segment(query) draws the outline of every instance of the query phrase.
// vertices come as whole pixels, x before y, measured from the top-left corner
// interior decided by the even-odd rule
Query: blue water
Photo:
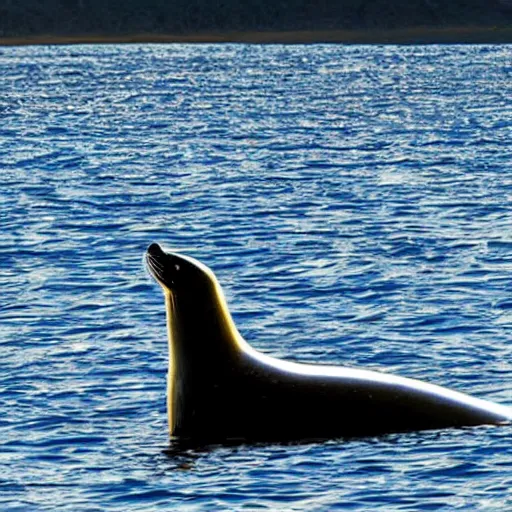
[[[163,295],[143,268],[142,254],[153,240],[201,259],[217,273],[240,331],[258,350],[293,360],[384,370],[429,381],[512,406],[512,46],[322,46],[176,45],[172,46],[92,46],[0,48],[0,342],[0,509],[12,511],[295,510],[406,511],[457,510],[505,511],[512,508],[512,427],[485,427],[300,445],[249,445],[193,450],[169,449],[165,407],[167,348]]]

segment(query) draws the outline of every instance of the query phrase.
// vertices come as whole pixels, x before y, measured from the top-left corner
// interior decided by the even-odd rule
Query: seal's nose
[[[166,254],[157,243],[153,243],[148,247],[145,258],[148,269],[159,282],[163,282],[162,281],[164,275],[166,258]]]
[[[163,255],[163,251],[160,246],[156,243],[152,243],[148,248],[147,251],[148,255],[155,257],[159,257]]]

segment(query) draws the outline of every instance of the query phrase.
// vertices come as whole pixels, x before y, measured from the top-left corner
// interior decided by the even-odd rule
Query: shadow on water
[[[184,470],[189,470],[194,469],[196,462],[203,457],[216,453],[222,450],[226,450],[230,453],[235,453],[239,451],[254,450],[271,450],[277,448],[287,448],[313,446],[321,446],[327,444],[341,444],[347,441],[342,439],[334,440],[319,439],[315,440],[310,439],[305,440],[282,442],[261,442],[251,442],[244,439],[231,439],[220,442],[215,442],[204,440],[181,439],[173,438],[170,442],[169,446],[162,451],[171,465],[171,469]]]
[[[473,437],[473,442],[477,444],[480,436],[489,434],[510,425],[481,425],[468,427],[400,433],[392,433],[379,436],[372,436],[350,437],[331,439],[309,439],[289,441],[279,441],[253,442],[243,439],[231,439],[220,442],[215,442],[204,440],[183,439],[175,438],[171,439],[168,446],[161,451],[171,465],[168,469],[181,470],[193,470],[197,461],[204,457],[226,450],[231,454],[242,451],[250,450],[271,452],[277,449],[290,449],[290,454],[295,449],[312,451],[352,449],[356,446],[374,447],[379,451],[392,450],[397,453],[403,450],[418,449],[435,445],[439,450],[443,450],[464,438]]]

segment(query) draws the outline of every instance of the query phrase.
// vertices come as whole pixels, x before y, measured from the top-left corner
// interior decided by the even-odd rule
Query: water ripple
[[[168,444],[165,407],[166,354],[165,319],[161,294],[145,273],[141,257],[149,242],[158,241],[203,259],[219,275],[241,331],[258,349],[287,359],[381,369],[423,379],[512,405],[511,278],[512,127],[510,46],[388,46],[128,45],[7,48],[0,53],[0,114],[1,333],[0,414],[1,503],[3,510],[243,510],[505,510],[511,507],[512,463],[509,428],[481,428],[300,445],[268,445],[197,448]]]

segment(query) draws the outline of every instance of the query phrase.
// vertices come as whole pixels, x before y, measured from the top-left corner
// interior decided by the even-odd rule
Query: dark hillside
[[[0,39],[46,36],[54,36],[72,39],[77,36],[84,38],[96,36],[114,38],[130,36],[200,36],[206,34],[257,32],[325,31],[384,31],[422,28],[441,30],[451,27],[474,29],[495,29],[510,30],[512,26],[512,0],[283,0],[279,1],[273,0],[0,0]]]

